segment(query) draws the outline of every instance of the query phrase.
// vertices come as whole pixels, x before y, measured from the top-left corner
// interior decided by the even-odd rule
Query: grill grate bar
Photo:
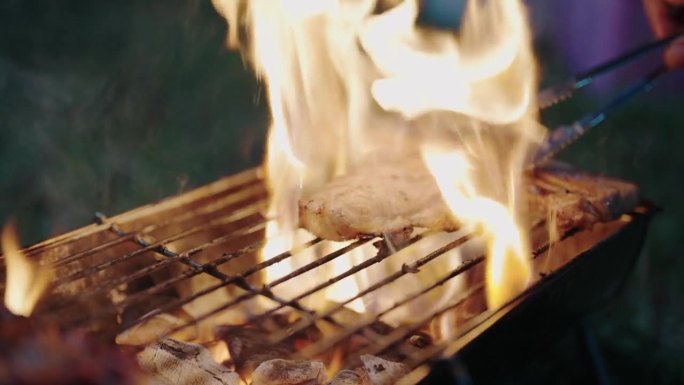
[[[404,341],[407,336],[418,331],[427,325],[433,319],[442,315],[460,305],[475,293],[484,288],[484,283],[480,283],[475,285],[466,292],[461,295],[457,301],[446,305],[440,309],[416,322],[411,325],[398,328],[388,335],[382,337],[371,347],[364,350],[361,354],[379,355]],[[494,311],[488,310],[475,316],[458,329],[458,333],[447,338],[435,345],[430,346],[418,351],[418,353],[411,355],[405,364],[409,365],[411,370],[435,358],[451,344],[456,340],[462,337],[476,326],[480,324],[493,315]],[[532,252],[531,258],[535,259],[548,250],[550,246],[550,242],[545,242],[543,245]],[[480,256],[463,264],[470,265],[466,270],[484,261],[484,256]],[[575,234],[578,230],[574,229],[563,234],[560,240],[564,240]]]
[[[176,253],[171,252],[164,244],[176,241],[183,238],[206,230],[213,227],[229,224],[259,213],[264,201],[260,201],[235,211],[231,215],[215,219],[200,226],[184,230],[160,241],[154,242],[145,241],[137,232],[130,240],[138,244],[142,248],[115,258],[109,260],[100,264],[74,273],[61,278],[55,282],[55,286],[57,286],[80,279],[124,262],[132,258],[147,252],[156,252],[167,257],[169,257]],[[109,230],[121,237],[126,237],[131,234],[124,231],[115,223],[111,223]],[[100,220],[105,220],[101,213]]]
[[[458,267],[434,282],[433,284],[415,292],[394,303],[393,305],[382,311],[376,313],[366,321],[347,328],[343,331],[336,335],[325,339],[307,347],[300,352],[306,357],[314,357],[326,351],[345,339],[357,333],[379,321],[385,315],[425,295],[459,275],[485,260],[483,255],[479,257],[465,261]]]
[[[456,301],[450,303],[431,313],[427,316],[421,317],[419,321],[407,326],[401,326],[393,330],[390,334],[383,336],[372,345],[364,349],[359,354],[380,355],[395,346],[405,341],[406,337],[421,330],[434,319],[461,305],[469,298],[478,291],[484,289],[484,284],[480,283],[472,287],[458,296]]]
[[[411,370],[423,365],[436,358],[452,344],[459,339],[468,333],[477,326],[481,324],[494,315],[495,311],[488,310],[467,321],[458,329],[458,332],[437,344],[427,347],[410,357],[408,361],[404,362]],[[551,246],[551,242],[545,242],[544,244],[533,251],[532,256],[533,260],[548,252]],[[571,229],[563,234],[559,241],[567,239],[578,233],[580,229]],[[450,306],[432,317],[436,317],[448,311],[455,306],[460,305],[457,303]],[[471,290],[471,294],[483,288],[485,284],[480,284]],[[378,352],[379,353],[390,348],[392,345],[396,345],[396,341]],[[417,330],[423,327],[429,320],[417,326]],[[481,256],[481,261],[485,258]]]
[[[280,279],[275,281],[269,285],[264,285],[261,290],[270,294],[272,288],[292,278],[312,270],[334,259],[346,254],[352,250],[357,248],[369,242],[373,238],[362,239],[335,251],[322,258],[308,264],[294,271],[296,274],[286,280]],[[254,297],[254,293],[247,293],[233,299],[233,300],[198,317],[191,322],[173,329],[167,333],[167,336],[185,328],[193,325],[241,303]],[[321,317],[325,320],[335,325],[341,326],[335,320],[330,317]],[[291,307],[292,303],[281,303],[278,308]],[[290,300],[293,303],[297,303],[301,298],[297,297]],[[314,317],[316,313],[312,311],[307,314]]]
[[[354,296],[338,304],[327,311],[318,315],[319,316],[309,319],[302,319],[283,332],[275,334],[272,339],[272,344],[277,344],[285,340],[290,335],[304,330],[312,326],[315,322],[323,317],[329,317],[341,310],[348,304],[393,282],[405,275],[421,267],[445,253],[460,246],[469,239],[469,235],[465,235],[441,247],[431,253],[411,264],[405,266],[400,270],[392,274],[361,291]]]
[[[298,269],[296,269],[290,273],[266,285],[270,288],[273,288],[298,276],[316,268],[341,256],[361,246],[370,242],[373,238],[366,238],[358,240],[351,244],[340,249],[330,253],[323,257],[319,258],[312,262]],[[335,283],[333,282],[329,284]]]
[[[156,309],[128,325],[124,325],[124,330],[144,322],[149,319],[164,312],[175,309],[195,300],[196,299],[240,280],[244,280],[253,274],[292,256],[296,250],[289,250],[261,263],[255,265],[249,269],[243,271],[239,276],[232,276],[225,280],[216,284],[194,293],[190,296],[173,301],[161,307]],[[241,251],[247,249],[257,251],[266,241],[262,240],[239,251],[225,254],[219,261],[223,264],[233,258],[245,254]],[[300,246],[297,250],[308,248],[322,241],[319,237]],[[205,265],[215,268],[220,264],[216,260]],[[192,324],[183,325],[181,329],[189,325],[195,324],[200,321],[195,320]],[[238,302],[254,297],[250,293],[247,297]],[[231,302],[235,302],[239,297],[237,297]]]
[[[468,333],[477,326],[481,324],[494,315],[495,311],[489,310],[475,316],[461,327],[458,332],[439,343],[425,348],[419,351],[403,363],[408,366],[409,370],[413,370],[427,363],[436,359],[453,343]],[[449,310],[448,308],[445,312]]]
[[[291,300],[295,301],[299,301],[344,279],[364,269],[389,257],[392,254],[386,253],[379,253],[374,257],[369,259],[360,264],[355,266],[341,274],[331,278],[296,296]],[[284,308],[282,305],[268,310],[249,320],[246,322],[257,324],[264,320],[267,317]],[[329,258],[319,264],[320,265],[325,263],[346,253],[347,252],[341,254],[333,253],[328,254],[325,258]],[[360,240],[355,244],[350,245],[355,247],[357,247],[368,242],[370,240]],[[287,280],[281,279],[275,282],[269,286],[273,287]]]
[[[137,235],[132,233],[125,236],[115,238],[107,242],[101,244],[92,248],[66,257],[62,259],[58,260],[53,263],[53,267],[60,267],[82,259],[94,254],[111,248],[122,244],[130,240]]]
[[[315,314],[315,311],[307,308],[297,302],[290,301],[281,298],[270,291],[264,288],[259,289],[254,287],[245,280],[244,277],[227,275],[221,272],[214,266],[210,264],[201,264],[188,258],[181,258],[180,254],[176,253],[162,245],[151,244],[139,237],[136,237],[135,240],[139,245],[145,248],[152,247],[153,251],[166,257],[174,259],[189,266],[194,269],[198,269],[205,273],[218,279],[224,284],[234,283],[235,285],[248,292],[253,296],[261,295],[277,303],[291,307],[299,311],[310,314]],[[116,224],[112,224],[111,230],[119,234],[127,234],[120,230]],[[195,321],[189,324],[197,323]]]
[[[344,272],[321,283],[293,298],[293,300],[300,300],[328,287],[372,265],[380,262],[390,257],[395,254],[384,248],[379,250],[376,256],[368,259],[363,262],[352,267]],[[284,307],[280,306],[271,309],[259,315],[248,320],[247,322],[257,324],[265,319],[265,318],[282,309]],[[409,240],[406,245],[407,246],[416,242],[425,237],[425,233],[416,236]],[[328,258],[335,253],[331,253],[319,260],[325,263],[339,256],[335,254],[334,258]],[[285,281],[285,277],[283,277],[279,280],[274,282],[269,286],[273,287]],[[368,240],[362,243],[362,244],[367,243]]]
[[[267,220],[263,219],[248,227],[243,227],[226,235],[212,240],[189,250],[181,253],[176,257],[170,256],[144,268],[126,276],[118,277],[102,284],[95,290],[84,294],[82,297],[86,299],[109,291],[122,284],[129,283],[137,279],[147,276],[179,261],[187,259],[192,255],[202,251],[209,247],[234,240],[244,236],[254,235],[265,228]],[[137,293],[130,296],[115,306],[120,309],[135,303],[131,298],[140,293]],[[191,266],[190,272],[195,273],[187,276],[184,275],[182,280],[186,279],[203,272],[202,265],[198,266]],[[137,298],[139,302],[150,297],[146,295]],[[242,252],[238,256],[246,254],[248,252]],[[157,286],[157,285],[147,289],[151,289]],[[159,291],[156,291],[149,295],[154,294]],[[106,314],[110,315],[111,312]]]
[[[222,179],[196,191],[192,191],[182,196],[154,204],[146,205],[125,214],[119,215],[114,219],[124,219],[128,222],[132,222],[140,218],[148,216],[166,210],[188,206],[194,203],[202,202],[213,203],[219,197],[241,191],[251,185],[255,184],[263,187],[263,183],[259,174],[259,168],[255,169],[250,169]],[[86,228],[76,233],[68,233],[45,242],[36,245],[24,251],[27,256],[33,256],[37,254],[44,253],[56,248],[65,247],[91,237],[95,234],[102,231],[106,231],[106,228],[99,228],[100,225],[91,225],[93,228]]]
[[[209,220],[218,213],[222,213],[222,210],[229,208],[233,205],[247,203],[251,201],[263,201],[267,196],[263,186],[258,185],[243,189],[197,209],[188,211],[173,217],[165,221],[154,223],[134,232],[129,232],[125,235],[120,235],[116,238],[87,250],[67,256],[53,263],[56,268],[73,262],[133,239],[137,235],[147,234],[164,228],[173,225],[179,224],[189,220],[196,220],[204,216]],[[94,214],[97,224],[102,225],[107,224],[107,219],[105,215],[99,212]],[[201,227],[206,222],[201,222]],[[185,229],[188,230],[195,227]]]

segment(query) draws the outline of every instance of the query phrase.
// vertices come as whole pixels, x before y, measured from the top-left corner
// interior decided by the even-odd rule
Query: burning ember
[[[469,2],[460,31],[443,31],[418,26],[419,1],[394,2],[385,12],[378,12],[376,1],[339,1],[255,0],[247,2],[223,1],[216,4],[229,21],[233,33],[241,25],[247,29],[243,51],[267,86],[272,122],[268,140],[267,177],[271,193],[270,216],[276,219],[267,229],[268,243],[261,252],[265,261],[313,236],[301,230],[299,203],[333,179],[348,173],[414,158],[423,160],[457,222],[464,227],[475,227],[487,246],[487,296],[490,307],[497,308],[527,287],[530,276],[527,208],[522,183],[524,168],[545,132],[536,121],[536,70],[526,12],[520,1]],[[327,292],[326,298],[336,300],[353,295],[374,280],[367,274],[359,274]],[[325,250],[319,248],[267,270],[269,282],[325,254]],[[361,250],[332,268],[330,277],[373,256],[373,250]],[[377,298],[364,298],[364,303],[354,302],[356,310],[372,309]],[[279,289],[283,295],[294,296],[301,287]],[[443,294],[454,295],[454,287]]]

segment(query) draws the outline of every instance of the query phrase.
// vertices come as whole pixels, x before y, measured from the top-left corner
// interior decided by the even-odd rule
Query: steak
[[[355,239],[366,236],[379,236],[406,233],[415,228],[424,228],[441,231],[455,231],[459,225],[442,198],[436,183],[421,160],[421,158],[364,168],[336,179],[299,202],[300,225],[318,237],[336,241]],[[577,229],[590,229],[594,224],[612,220],[633,209],[639,202],[638,189],[634,184],[575,170],[567,166],[555,163],[534,170],[526,176],[530,222],[535,223],[546,221],[558,235]]]
[[[338,241],[358,238],[362,236],[371,236],[396,233],[416,227],[451,231],[457,229],[458,225],[442,200],[441,195],[434,180],[425,167],[420,158],[414,160],[397,163],[391,163],[374,166],[337,178],[306,199],[300,201],[300,225],[321,238]]]

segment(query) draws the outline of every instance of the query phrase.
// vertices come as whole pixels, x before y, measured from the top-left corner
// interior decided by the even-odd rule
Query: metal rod
[[[396,345],[404,341],[407,336],[420,330],[426,326],[430,321],[463,304],[465,300],[469,298],[478,291],[483,290],[485,284],[481,283],[474,286],[458,296],[456,300],[425,316],[420,317],[419,321],[415,322],[410,325],[398,327],[389,334],[383,337],[373,345],[363,350],[361,354],[379,355]]]
[[[376,256],[354,266],[340,274],[305,291],[294,297],[293,300],[300,300],[324,289],[360,271],[389,257],[394,254],[388,252],[379,251]],[[264,320],[267,317],[283,308],[282,305],[271,309],[259,315],[248,320],[247,323],[252,323],[257,324]],[[283,277],[268,286],[273,287],[287,280]],[[325,263],[337,257],[337,255],[333,256],[332,253],[327,255]]]
[[[196,221],[207,213],[209,217],[204,221],[200,221],[199,225],[186,228],[185,230],[201,226],[206,226],[206,222],[218,214],[222,214],[223,210],[237,204],[243,204],[251,201],[255,199],[261,200],[266,198],[266,193],[263,186],[257,186],[257,188],[251,187],[242,190],[238,193],[231,194],[195,210],[190,210],[175,216],[168,220],[146,226],[136,232],[129,232],[128,235],[121,235],[109,241],[92,248],[67,256],[53,263],[53,266],[57,267],[62,266],[104,250],[121,244],[131,239],[136,235],[145,235],[171,225],[175,225],[187,221],[192,220]],[[95,216],[99,224],[107,224],[108,220],[102,213],[96,213]]]
[[[649,92],[653,87],[654,82],[663,74],[667,72],[667,68],[664,64],[653,70],[642,78],[624,88],[611,100],[596,111],[590,113],[579,120],[571,124],[561,126],[549,132],[546,139],[534,155],[532,166],[542,163],[549,159],[584,135],[587,132],[603,123],[606,119],[607,115],[639,95]]]
[[[487,310],[465,322],[463,326],[459,327],[458,332],[437,344],[428,347],[418,352],[417,355],[412,356],[404,363],[412,370],[432,360],[445,350],[457,340],[461,338],[477,326],[481,324],[494,315],[499,310]],[[547,242],[532,253],[532,259],[535,259],[548,250],[551,244]],[[564,240],[576,234],[578,230],[572,230],[564,233],[560,240]],[[476,287],[475,291],[483,288],[484,282]],[[531,289],[532,286],[518,296],[522,296]],[[392,346],[388,346],[383,350],[379,350],[381,352]],[[516,301],[514,299],[510,301]],[[419,328],[423,326],[419,325]],[[371,352],[370,354],[375,354]]]
[[[220,196],[234,191],[243,189],[247,185],[257,183],[261,184],[261,180],[260,173],[258,168],[254,168],[226,177],[206,186],[192,191],[173,199],[174,208],[179,208],[196,202],[200,200],[207,200],[211,202],[214,197]],[[90,229],[86,228],[62,235],[29,248],[23,252],[28,256],[32,256],[40,253],[44,253],[59,247],[63,247],[91,236],[97,233],[108,231],[104,226],[100,229]],[[162,203],[147,205],[116,217],[115,220],[125,219],[127,221],[131,221],[137,218],[143,211],[152,209],[158,211],[166,209],[164,201]]]
[[[254,296],[261,295],[279,304],[283,304],[306,313],[314,313],[314,311],[307,309],[298,303],[281,298],[265,288],[256,288],[249,284],[244,277],[238,276],[230,276],[221,272],[214,266],[207,264],[203,265],[188,258],[179,258],[178,254],[162,246],[162,247],[153,249],[153,251],[170,258],[176,258],[182,263],[186,264],[218,279],[225,285],[234,284],[238,287],[250,293]],[[145,246],[146,241],[136,238],[136,240],[141,246]]]
[[[172,278],[140,293],[137,293],[118,304],[118,306],[130,306],[134,297],[140,297],[139,300],[144,300],[147,296],[164,291],[189,277],[184,277]],[[266,240],[261,240],[234,252],[226,253],[220,258],[208,263],[214,266],[220,265],[243,255],[258,251],[265,244]],[[192,297],[180,299],[174,303],[175,307],[181,306],[211,292],[226,286],[223,282],[205,288],[200,292],[194,293]],[[268,261],[267,267],[291,256],[291,251],[282,253]],[[260,270],[259,265],[249,269],[241,274],[245,279]],[[311,246],[321,241],[319,238],[309,242],[308,245]]]
[[[253,274],[272,265],[292,256],[292,251],[289,250],[275,257],[256,265],[237,276],[228,277],[217,284],[208,287],[195,293],[188,297],[173,301],[149,313],[130,324],[123,327],[124,330],[141,323],[155,316],[173,309],[175,309],[200,297],[214,291],[233,283],[237,284],[240,280],[244,281],[248,277]],[[320,237],[306,243],[304,247],[310,247],[320,242]],[[194,322],[184,325],[183,328],[197,323],[199,320],[194,320]],[[258,289],[254,289],[258,294],[262,294]],[[255,296],[250,292],[249,299]]]
[[[79,271],[58,279],[54,285],[58,286],[85,277],[126,261],[136,256],[149,252],[156,252],[167,257],[175,257],[175,254],[163,245],[200,232],[212,227],[221,226],[244,219],[252,215],[259,214],[264,202],[257,202],[257,203],[236,211],[231,215],[212,220],[206,223],[202,226],[182,231],[157,242],[148,242],[136,234],[130,239],[142,248],[107,261],[92,267]],[[110,230],[121,237],[127,237],[131,234],[123,231],[115,223],[110,225]]]
[[[679,32],[659,40],[640,46],[606,62],[598,65],[583,72],[577,74],[552,86],[541,91],[538,96],[538,104],[541,109],[547,108],[571,96],[574,92],[583,88],[593,83],[595,78],[631,62],[642,55],[664,46],[678,38],[684,36],[684,33]]]
[[[362,239],[355,242],[310,263],[290,274],[290,279],[312,270],[361,246],[369,242],[372,239]],[[255,297],[254,293],[249,293],[237,297],[231,301],[216,308],[194,319],[189,323],[170,331],[167,335],[170,335],[189,326],[196,324],[227,309],[252,298]],[[260,292],[255,294],[272,293],[271,289],[287,281],[280,278],[269,285],[264,285]],[[301,298],[297,298],[280,304],[281,307],[292,306]],[[329,317],[322,317],[327,321],[338,326],[338,322]],[[315,315],[315,311],[308,311],[307,315]]]
[[[477,315],[476,315],[462,325],[455,334],[441,342],[427,347],[408,359],[408,360],[403,363],[408,366],[409,370],[412,370],[430,361],[435,359],[445,351],[450,344],[466,335],[468,333],[494,315],[496,311],[488,310]],[[453,306],[448,306],[442,309],[435,317],[445,313],[460,304],[456,304]],[[424,326],[427,322],[423,321],[414,327],[418,330]],[[478,290],[482,290],[483,286],[482,284]],[[477,290],[473,290],[471,294]]]
[[[267,220],[263,219],[253,225],[247,227],[243,227],[222,237],[214,239],[190,250],[179,253],[177,258],[166,258],[133,273],[128,275],[117,277],[109,281],[104,282],[98,286],[95,290],[83,294],[78,300],[85,299],[108,292],[121,284],[129,283],[137,279],[147,276],[173,264],[178,263],[178,259],[184,259],[211,246],[235,240],[241,237],[257,234],[266,227]],[[195,273],[190,276],[196,275],[202,272],[202,268],[193,268],[191,271]],[[130,297],[121,302],[129,305],[128,301]],[[121,303],[116,307],[122,307]],[[245,254],[243,253],[237,255],[240,256]]]
[[[368,321],[363,322],[357,325],[346,328],[340,333],[332,337],[325,339],[307,347],[300,352],[304,357],[314,357],[331,348],[346,338],[360,332],[364,329],[379,321],[381,317],[425,295],[459,275],[480,263],[484,260],[484,255],[479,257],[465,261],[458,267],[434,282],[434,283],[408,295],[401,300],[396,302],[385,310],[375,313],[373,317]]]
[[[346,305],[395,281],[401,277],[411,272],[416,270],[445,253],[465,243],[470,238],[466,235],[440,248],[411,264],[403,266],[402,269],[388,276],[384,279],[376,283],[361,291],[352,297],[339,303],[327,311],[318,315],[310,320],[301,320],[289,327],[286,333],[281,333],[274,335],[273,342],[278,343],[284,340],[290,335],[304,330],[312,325],[316,321],[324,317],[328,317],[343,309]]]

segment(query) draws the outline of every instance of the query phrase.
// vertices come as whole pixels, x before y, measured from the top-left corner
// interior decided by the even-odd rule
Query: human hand
[[[659,38],[663,38],[678,32],[684,32],[684,0],[643,0],[647,18],[655,34]],[[667,65],[671,68],[684,68],[684,38],[679,38],[672,43],[665,51],[664,58]]]

